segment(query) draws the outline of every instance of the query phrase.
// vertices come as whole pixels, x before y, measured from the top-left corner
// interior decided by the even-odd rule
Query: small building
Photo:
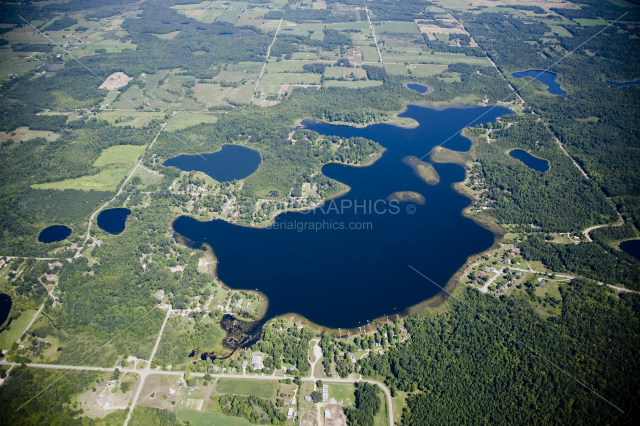
[[[327,419],[331,419],[331,415],[330,410],[326,409],[325,408],[324,414],[324,418]]]
[[[176,390],[172,388],[169,388],[169,393],[170,395],[174,395],[176,392]]]
[[[293,408],[289,408],[287,413],[287,417],[290,418],[292,418],[294,413],[294,409]]]
[[[305,401],[312,402],[312,400],[311,396],[306,396],[304,397]]]
[[[291,400],[287,399],[284,399],[283,402],[284,405],[288,405],[291,404]]]

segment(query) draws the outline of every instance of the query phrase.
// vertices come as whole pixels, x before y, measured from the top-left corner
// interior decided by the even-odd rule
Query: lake
[[[61,241],[66,239],[70,235],[72,231],[69,227],[61,225],[52,225],[42,230],[38,237],[38,241],[44,243],[49,243]]]
[[[173,166],[179,169],[187,172],[195,170],[203,172],[219,182],[223,182],[246,178],[257,170],[261,162],[261,156],[258,151],[239,145],[223,145],[221,150],[213,153],[198,155],[181,155],[168,160],[163,163],[164,166]]]
[[[97,218],[97,223],[99,228],[111,234],[117,235],[123,232],[125,228],[127,218],[131,212],[131,210],[124,208],[114,208],[110,209],[107,209],[100,212]]]
[[[322,134],[349,137],[361,136],[378,142],[387,149],[378,161],[367,167],[353,167],[336,164],[325,165],[321,170],[324,174],[351,187],[349,192],[317,209],[305,212],[289,212],[278,216],[270,230],[238,226],[219,220],[201,222],[183,215],[174,221],[173,228],[179,234],[195,242],[210,244],[218,260],[217,275],[226,285],[238,289],[258,289],[270,299],[266,318],[294,312],[318,324],[333,328],[357,327],[375,318],[400,312],[438,294],[441,290],[411,270],[410,264],[443,287],[470,256],[488,249],[494,243],[494,234],[460,213],[471,201],[454,191],[451,184],[464,180],[465,172],[461,166],[453,164],[434,164],[441,181],[436,185],[427,185],[402,159],[408,156],[421,157],[476,119],[483,123],[494,122],[498,117],[513,112],[505,107],[479,107],[435,109],[410,105],[400,116],[414,118],[420,127],[410,129],[384,124],[360,128],[305,122],[306,127]],[[413,191],[426,198],[424,204],[388,201],[387,197],[398,191]],[[464,151],[470,148],[472,142],[458,134],[445,144],[447,148]]]
[[[630,240],[624,241],[619,245],[620,249],[631,256],[635,257],[636,259],[640,260],[640,240]]]
[[[407,87],[422,94],[426,93],[429,91],[429,87],[419,84],[409,83],[411,84],[407,84]]]
[[[512,77],[520,79],[520,78],[531,77],[537,80],[548,87],[548,92],[555,95],[562,95],[568,93],[560,88],[560,84],[556,82],[557,75],[546,71],[534,70],[529,71],[521,72],[515,72],[511,74]]]
[[[623,82],[621,83],[609,81],[605,81],[605,83],[610,85],[614,85],[618,87],[622,87],[636,85],[640,85],[640,79],[637,80],[629,82]]]
[[[523,162],[526,166],[539,172],[545,172],[549,169],[549,165],[548,161],[536,157],[523,150],[519,149],[516,149],[509,152],[509,155],[513,158]]]
[[[6,294],[2,293],[0,293],[0,325],[4,324],[4,323],[7,319],[11,310],[12,305],[12,301],[10,296]]]

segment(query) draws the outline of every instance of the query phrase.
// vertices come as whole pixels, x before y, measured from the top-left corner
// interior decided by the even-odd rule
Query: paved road
[[[497,270],[494,276],[488,280],[482,288],[480,288],[480,291],[484,293],[487,293],[488,291],[488,287],[499,277],[500,277],[504,270],[505,269],[502,269],[498,271]]]
[[[313,377],[301,378],[302,381],[309,382],[314,382],[318,380],[329,383],[352,383],[361,381],[377,385],[382,389],[386,396],[389,409],[389,416],[390,426],[394,426],[394,421],[392,397],[388,388],[383,384],[372,380],[354,379],[326,378],[317,378]],[[143,387],[145,379],[150,375],[168,375],[182,377],[185,372],[158,371],[143,369],[138,370],[134,369],[124,368],[122,372],[137,374],[140,378],[138,388],[136,395],[139,395]],[[113,372],[115,368],[108,368],[81,366],[42,364],[27,364],[28,367],[62,370],[77,370],[90,371]],[[212,374],[213,377],[218,378],[248,379],[255,380],[278,380],[282,377],[278,377],[259,375],[246,375],[220,374]],[[22,364],[1,360],[0,365],[18,366]],[[135,405],[136,400],[131,405],[130,411],[124,424],[126,426],[128,422]],[[204,377],[205,373],[189,373],[193,377]]]

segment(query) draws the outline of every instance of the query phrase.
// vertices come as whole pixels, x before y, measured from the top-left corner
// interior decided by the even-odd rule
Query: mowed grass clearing
[[[261,80],[261,84],[268,85],[297,84],[320,84],[321,78],[321,74],[309,73],[268,73],[263,75]]]
[[[569,37],[569,38],[573,37],[571,33],[565,28],[562,26],[557,26],[559,25],[554,26],[550,25],[549,27],[551,28],[552,32],[561,37]]]
[[[176,113],[169,121],[164,130],[171,131],[178,130],[197,125],[203,123],[216,123],[218,120],[218,116],[214,114],[204,113]]]
[[[215,392],[222,394],[228,394],[250,396],[254,396],[271,399],[275,396],[276,382],[268,380],[229,379],[221,378],[216,383]]]
[[[188,421],[191,425],[198,426],[250,426],[253,424],[243,418],[227,416],[219,413],[203,412],[196,411],[185,409],[180,409],[177,413],[177,418],[183,422]]]
[[[142,146],[122,145],[108,148],[103,151],[93,165],[94,167],[103,168],[98,174],[72,179],[68,179],[63,181],[31,185],[35,189],[55,189],[62,190],[66,189],[106,191],[115,191],[120,181],[131,171],[146,148]]]
[[[10,349],[13,343],[15,343],[22,334],[25,329],[33,317],[37,310],[33,309],[28,309],[23,311],[20,317],[16,320],[12,321],[11,325],[9,330],[6,330],[0,333],[0,349]]]
[[[390,21],[386,21],[381,23],[375,22],[374,25],[374,29],[376,33],[404,33],[406,34],[419,33],[417,26],[412,22]]]
[[[355,386],[350,384],[341,384],[327,383],[329,387],[329,398],[335,398],[340,404],[340,402],[345,406],[350,406],[355,404]]]

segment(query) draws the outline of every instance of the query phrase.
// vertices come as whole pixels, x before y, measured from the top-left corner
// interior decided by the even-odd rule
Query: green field
[[[214,114],[202,113],[176,113],[169,121],[165,129],[167,131],[172,131],[182,129],[199,124],[204,123],[216,123],[218,119],[218,116]]]
[[[575,22],[582,26],[596,26],[601,25],[605,26],[609,24],[607,21],[600,19],[574,19]]]
[[[60,190],[69,189],[74,189],[87,191],[92,189],[98,191],[115,191],[120,182],[131,170],[137,162],[139,157],[144,152],[145,146],[122,145],[111,147],[103,151],[93,165],[94,167],[103,168],[98,174],[74,179],[68,179],[63,181],[31,185],[36,189],[56,189]]]
[[[327,67],[325,70],[324,74],[325,78],[339,78],[343,76],[343,67]]]
[[[342,404],[346,407],[350,406],[355,404],[355,386],[351,384],[343,384],[327,383],[329,387],[329,398],[335,398],[339,404],[342,400]]]
[[[183,422],[187,421],[194,426],[250,426],[253,424],[243,418],[227,416],[219,413],[202,412],[185,409],[180,409],[177,413],[177,418]]]
[[[368,87],[378,86],[382,85],[382,81],[342,81],[330,80],[324,82],[323,87],[339,87],[352,88],[354,89]]]
[[[414,48],[405,48],[397,47],[390,51],[380,51],[385,62],[393,62],[402,63],[406,62],[413,63],[440,64],[444,64],[463,63],[486,66],[490,66],[490,63],[486,57],[481,57],[469,56],[457,53],[435,52],[432,54],[429,52],[424,52],[420,49]]]
[[[376,33],[401,33],[410,34],[419,33],[417,26],[412,22],[390,21],[381,22],[374,22],[374,29]]]
[[[233,24],[235,23],[238,18],[241,14],[241,10],[228,10],[221,13],[216,19],[216,21],[221,22],[227,22]]]
[[[261,80],[261,84],[267,85],[286,84],[320,84],[321,76],[320,74],[306,73],[269,73],[264,75]]]
[[[33,317],[37,310],[33,309],[29,309],[22,312],[21,316],[16,320],[11,323],[10,330],[6,330],[0,333],[0,349],[10,349],[11,345],[16,342],[23,332]]]
[[[550,25],[551,30],[557,35],[561,37],[573,37],[571,33],[565,28],[562,26],[554,25],[556,26]]]
[[[221,378],[216,383],[216,387],[215,389],[217,393],[250,396],[255,396],[265,398],[273,398],[277,382],[268,380],[225,379]]]
[[[139,111],[105,111],[98,114],[98,119],[106,121],[110,124],[122,127],[127,125],[138,128],[147,124],[154,118],[160,118],[164,117],[164,114],[151,112],[150,113]],[[119,120],[118,124],[115,120]]]
[[[379,57],[378,52],[376,48],[371,46],[364,46],[363,45],[362,50],[363,61],[368,62],[379,62]]]

